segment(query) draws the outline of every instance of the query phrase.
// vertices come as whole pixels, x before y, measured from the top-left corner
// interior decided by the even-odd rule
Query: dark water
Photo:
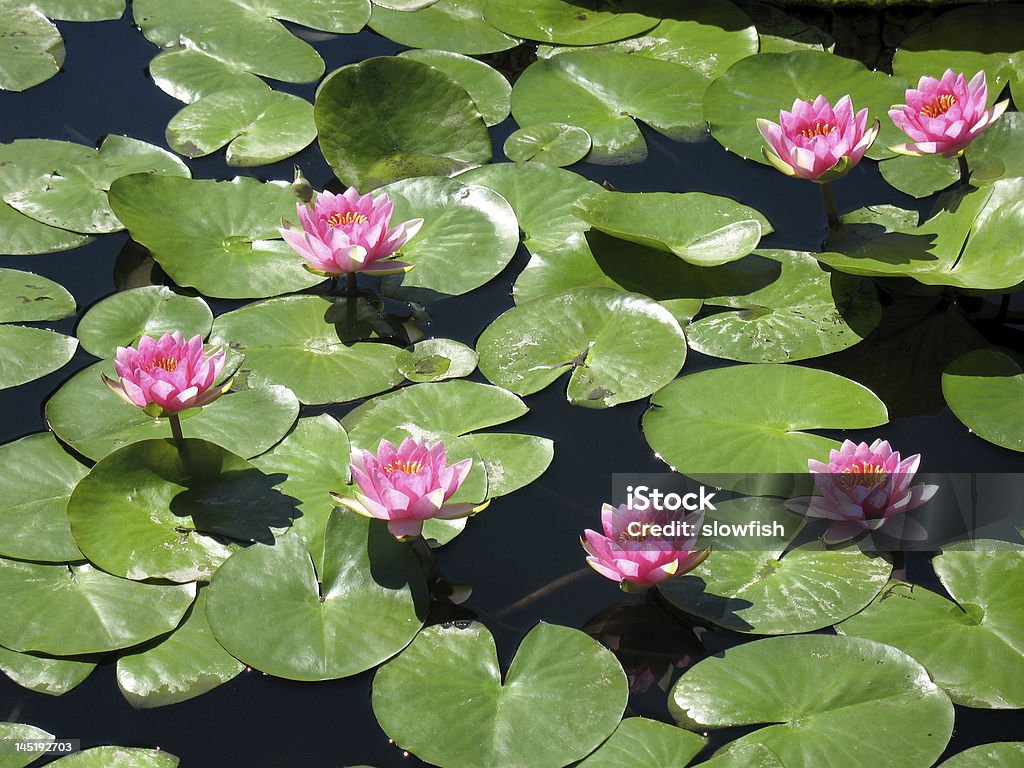
[[[440,557],[441,570],[451,581],[473,584],[473,596],[461,610],[433,618],[476,615],[494,632],[503,663],[509,662],[520,639],[539,619],[580,628],[611,606],[630,604],[644,628],[628,667],[648,649],[664,657],[717,651],[743,639],[714,629],[703,635],[703,652],[686,626],[647,609],[586,568],[578,537],[583,528],[597,526],[600,504],[610,498],[612,472],[663,472],[638,430],[644,402],[598,411],[570,407],[564,400],[564,382],[526,399],[532,412],[510,426],[515,430],[549,437],[557,441],[554,463],[534,485],[494,502]],[[66,738],[80,738],[84,747],[105,744],[157,746],[181,757],[183,766],[336,766],[370,764],[384,768],[423,765],[391,744],[373,717],[369,699],[372,672],[342,681],[297,684],[250,672],[196,700],[153,711],[133,711],[117,691],[113,665],[106,665],[73,692],[57,699],[27,692],[0,676],[0,718],[32,723]],[[107,133],[121,133],[161,145],[167,121],[183,105],[158,90],[145,71],[156,50],[126,20],[95,24],[59,24],[67,44],[67,71],[23,94],[0,93],[0,141],[34,137],[71,140],[96,146]],[[817,189],[725,152],[710,138],[698,144],[676,144],[648,131],[650,158],[643,166],[613,167],[582,164],[572,170],[625,191],[700,191],[728,195],[763,212],[777,229],[764,245],[815,250],[825,231]],[[832,435],[857,440],[885,436],[905,454],[922,452],[928,469],[938,471],[1020,471],[1024,466],[1020,456],[967,435],[966,428],[947,412],[939,416],[899,419],[879,430]],[[117,262],[129,238],[124,233],[105,236],[78,250],[39,257],[2,257],[1,266],[38,272],[65,285],[79,301],[80,314],[55,325],[70,334],[82,312],[127,279]],[[471,344],[492,319],[511,306],[511,284],[528,259],[522,247],[511,265],[492,283],[466,296],[431,304],[428,336],[457,338]],[[41,405],[74,372],[92,361],[81,350],[68,367],[35,383],[0,392],[0,443],[46,428]],[[220,155],[189,162],[195,177],[228,178],[237,175],[290,179],[296,162],[316,189],[334,178],[314,145],[293,160],[254,169],[228,169]],[[957,728],[947,754],[987,741],[1019,739],[1024,732],[1024,713],[975,711],[958,708]],[[887,185],[868,161],[834,187],[840,210],[884,202],[926,210],[928,206],[899,194]],[[330,70],[375,55],[391,55],[400,47],[369,32],[316,43]],[[656,687],[631,699],[630,712],[666,719],[665,695]],[[937,586],[926,557],[908,563],[912,580]],[[687,373],[722,364],[692,352],[686,363]],[[497,159],[504,139],[516,127],[510,120],[492,130]],[[315,87],[274,84],[311,100]],[[235,307],[237,303],[211,301],[216,313]],[[340,417],[351,406],[331,406],[326,410]]]

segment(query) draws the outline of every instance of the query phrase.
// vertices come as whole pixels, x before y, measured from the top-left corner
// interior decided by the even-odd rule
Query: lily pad
[[[892,582],[868,607],[836,627],[842,634],[875,640],[899,648],[923,664],[934,681],[958,704],[970,707],[1005,709],[1024,709],[1024,547],[1000,551],[947,551],[933,559],[935,571],[954,603],[934,591],[899,581]]]
[[[415,382],[432,382],[468,376],[476,369],[478,358],[476,351],[460,342],[448,339],[429,339],[416,344],[411,348],[400,352],[396,359],[398,370],[409,380]]]
[[[89,749],[60,758],[52,763],[60,768],[177,768],[179,761],[177,757],[161,750],[154,750],[131,747],[105,746]]]
[[[953,414],[981,438],[1011,450],[1024,451],[1024,416],[1020,408],[1021,398],[1024,394],[1024,371],[1012,357],[993,349],[972,351],[954,361],[941,377],[943,394]]]
[[[90,308],[78,324],[77,334],[83,348],[91,354],[102,358],[114,356],[118,346],[127,347],[135,344],[143,335],[158,338],[164,334],[179,331],[187,338],[197,335],[205,338],[209,334],[213,319],[211,310],[202,298],[182,295],[165,286],[154,285],[135,288],[116,293]]]
[[[259,546],[238,552],[221,567],[208,590],[207,615],[217,639],[232,655],[268,674],[295,680],[328,680],[353,675],[376,666],[405,647],[423,625],[427,596],[423,575],[413,550],[389,535],[384,525],[339,509],[333,513],[327,527],[324,569],[316,572],[309,553],[298,536],[284,535],[271,547]]]
[[[686,356],[686,340],[673,315],[649,298],[604,288],[580,288],[558,296],[524,303],[500,316],[483,333],[478,342],[481,372],[492,382],[519,394],[533,394],[570,372],[567,396],[572,404],[590,407],[608,407],[646,397],[674,379]]]
[[[783,268],[779,279],[763,289],[748,294],[705,299],[705,305],[727,307],[737,311],[722,311],[691,323],[686,330],[691,349],[716,357],[752,363],[776,363],[800,360],[829,354],[858,344],[878,326],[882,313],[874,284],[869,280],[823,270],[814,255],[805,252],[764,250],[757,252],[759,256],[779,261]]]
[[[942,753],[952,732],[954,712],[948,697],[929,678],[924,668],[908,655],[894,648],[868,640],[820,635],[767,638],[727,650],[723,656],[707,658],[688,670],[674,687],[668,703],[675,719],[694,729],[768,724],[730,743],[722,752],[728,753],[747,744],[759,743],[774,751],[785,765],[827,768],[929,768]],[[856,742],[857,749],[836,749],[836,743]],[[889,727],[898,719],[904,724],[898,728]]]
[[[22,687],[35,692],[53,696],[60,696],[74,689],[86,679],[96,667],[95,662],[68,658],[57,658],[17,652],[0,646],[0,670],[9,678]]]
[[[470,94],[449,75],[425,63],[401,57],[376,57],[341,68],[327,77],[318,90],[314,112],[321,152],[342,181],[365,192],[390,182],[417,176],[447,176],[491,160],[492,148],[486,125]],[[375,125],[375,130],[365,130],[367,124]],[[416,14],[433,11],[434,6]]]
[[[190,104],[218,92],[242,90],[246,88],[261,91],[266,89],[266,85],[258,76],[191,48],[178,48],[165,51],[154,57],[149,66],[149,72],[154,82],[160,89],[177,100]]]
[[[76,311],[76,303],[73,296],[62,286],[44,277],[27,272],[0,268],[0,323],[60,320]]]
[[[465,89],[472,97],[487,125],[492,126],[499,124],[509,116],[510,106],[511,85],[502,73],[482,62],[464,55],[445,50],[431,50],[411,49],[400,53],[399,57],[412,59],[432,66],[448,75]]]
[[[30,4],[52,19],[80,22],[90,22],[121,19],[125,11],[125,0],[31,0]]]
[[[485,186],[467,185],[458,180],[430,177],[398,181],[379,190],[394,202],[394,221],[424,218],[422,229],[401,250],[401,260],[416,267],[403,275],[386,277],[383,284],[385,293],[400,298],[412,299],[437,298],[441,295],[460,295],[483,285],[502,271],[512,259],[519,244],[519,232],[514,211],[502,196]]]
[[[550,439],[531,435],[494,433],[466,434],[462,439],[478,452],[482,459],[488,480],[487,491],[488,498],[495,498],[512,492],[531,483],[546,471],[553,458],[555,444]]]
[[[0,0],[0,12],[5,20],[5,30],[0,36],[0,89],[11,91],[23,91],[47,80],[57,73],[63,64],[65,53],[63,40],[58,30],[40,11],[17,0]]]
[[[684,193],[623,193],[602,191],[581,197],[572,207],[574,214],[597,229],[617,238],[673,253],[684,261],[699,266],[716,266],[742,258],[756,249],[762,235],[772,232],[771,224],[757,211],[727,198],[698,192]]]
[[[579,764],[580,768],[635,768],[638,764],[684,766],[704,748],[706,741],[701,736],[664,723],[639,717],[631,717],[623,720],[611,737],[593,753]]]
[[[659,23],[660,19],[643,13],[646,3],[629,0],[610,6],[597,0],[487,0],[485,7],[485,18],[492,25],[509,35],[536,41],[569,45],[596,45],[634,36],[651,29]]]
[[[941,764],[940,768],[1012,768],[1024,759],[1024,742],[1001,742],[976,746],[955,755]]]
[[[730,749],[726,752],[720,752],[711,759],[700,764],[701,768],[786,768],[775,753],[762,744],[752,742]]]
[[[71,535],[66,512],[69,497],[78,482],[88,473],[88,469],[68,454],[50,433],[37,433],[0,446],[0,495],[4,500],[4,507],[0,517],[0,556],[43,562],[68,562],[84,559]]]
[[[54,394],[46,404],[45,413],[48,422],[58,437],[88,458],[98,460],[121,447],[144,440],[170,437],[170,427],[167,419],[156,419],[114,395],[102,382],[101,373],[116,378],[113,361],[106,359],[77,373]],[[298,414],[299,402],[290,390],[279,386],[247,386],[240,380],[226,395],[198,411],[184,414],[182,426],[185,437],[207,440],[245,458],[260,454],[276,443],[290,429]]]
[[[78,340],[49,330],[9,325],[0,325],[0,350],[4,350],[0,361],[0,389],[18,386],[49,374],[61,368],[71,360],[78,346]]]
[[[795,99],[813,99],[821,93],[833,104],[844,95],[850,95],[855,109],[869,109],[869,120],[881,119],[881,130],[867,156],[874,158],[892,156],[887,147],[899,142],[903,134],[885,117],[890,106],[902,102],[907,84],[902,80],[869,70],[859,62],[820,51],[802,50],[784,53],[762,53],[742,59],[708,87],[703,100],[703,113],[716,140],[730,151],[763,164],[768,164],[760,152],[764,142],[754,123],[760,117],[777,123],[780,110],[790,110]]]
[[[592,145],[590,135],[583,128],[556,122],[546,122],[523,127],[510,134],[503,146],[503,151],[509,159],[515,162],[535,162],[553,166],[564,166],[571,165],[583,159],[589,152]]]
[[[21,184],[4,183],[3,200],[21,213],[47,225],[89,234],[114,232],[124,228],[108,203],[108,191],[115,180],[131,174],[154,174],[178,177],[190,177],[190,172],[184,163],[166,150],[139,140],[111,134],[103,142],[99,150],[72,145],[66,148],[58,146],[64,143],[41,140],[18,141],[9,146],[8,156],[13,155],[13,162],[26,162],[29,166],[43,172],[35,174],[25,173]]]
[[[0,628],[0,643],[13,650],[33,651],[62,656],[98,653],[133,646],[174,629],[197,594],[195,584],[172,585],[147,584],[118,578],[98,570],[89,564],[69,565],[52,565],[0,559],[0,608],[7,619]]]
[[[436,3],[439,0],[372,0],[373,4],[383,8],[409,12],[420,10]]]
[[[592,138],[592,149],[586,160],[604,164],[628,164],[644,160],[647,155],[646,143],[634,118],[675,140],[695,138],[705,130],[700,101],[708,80],[690,69],[664,61],[613,51],[583,49],[536,61],[527,68],[515,83],[512,93],[512,113],[520,126],[549,122],[560,122],[584,128]]]
[[[324,72],[323,61],[313,48],[289,32],[280,21],[288,21],[308,28],[341,34],[351,34],[359,31],[368,21],[370,10],[369,0],[298,0],[271,0],[254,6],[238,0],[180,0],[171,4],[158,0],[139,0],[133,3],[134,20],[149,41],[163,48],[183,45],[247,71],[270,78],[290,82],[308,82],[318,79]]]
[[[219,316],[214,323],[210,342],[245,353],[243,368],[256,374],[253,381],[287,385],[304,404],[317,404],[355,400],[382,392],[402,382],[403,377],[395,365],[399,348],[388,343],[360,342],[349,344],[342,341],[336,328],[326,317],[335,305],[328,299],[317,296],[293,296],[259,302]],[[346,298],[338,300],[344,305]]]
[[[919,199],[926,197],[959,181],[960,175],[957,161],[940,155],[917,157],[899,155],[879,164],[879,169],[885,181],[898,190]]]
[[[128,229],[133,239],[147,247],[155,259],[177,285],[194,287],[205,295],[220,298],[260,298],[305,289],[323,280],[302,267],[303,261],[280,237],[281,218],[295,219],[296,198],[285,184],[264,184],[250,178],[238,178],[230,182],[182,179],[149,175],[134,175],[119,180],[111,186],[110,204]]]
[[[78,247],[90,241],[87,236],[43,224],[20,213],[0,200],[0,226],[5,236],[0,245],[0,253],[7,255],[32,255],[66,250]]]
[[[267,87],[261,89],[248,86],[239,89],[212,93],[188,105],[173,117],[167,127],[167,142],[172,149],[190,158],[208,155],[226,146],[226,160],[229,166],[243,167],[263,165],[283,160],[301,151],[316,138],[312,104],[297,96],[275,91]]]
[[[560,768],[589,754],[617,727],[628,697],[626,678],[613,654],[579,630],[542,623],[527,633],[503,681],[493,638],[483,624],[475,624],[436,625],[423,630],[399,657],[381,668],[375,676],[372,697],[374,713],[383,730],[401,747],[427,762],[446,768],[503,768],[514,765],[529,765],[533,768]]]
[[[244,665],[227,653],[214,637],[206,618],[206,589],[202,589],[179,627],[168,637],[154,641],[131,653],[121,656],[117,662],[117,680],[119,689],[132,706],[138,709],[158,707],[185,701],[205,693],[237,676],[244,669]]]
[[[6,746],[8,742],[25,741],[37,741],[50,744],[53,740],[54,735],[40,728],[27,724],[8,722],[1,722],[0,727],[0,743],[5,745],[5,752],[2,762],[3,768],[23,768],[39,759],[40,753],[32,752],[20,753],[11,747]]]
[[[518,39],[502,33],[484,19],[485,0],[441,0],[413,13],[391,9],[389,4],[375,3],[369,25],[374,31],[399,44],[415,48],[437,49],[467,54],[483,54],[507,50],[521,43]]]
[[[643,430],[648,443],[666,463],[693,473],[807,473],[807,459],[827,457],[829,450],[840,447],[834,440],[803,431],[809,429],[862,429],[884,425],[888,419],[885,406],[872,392],[856,382],[828,372],[790,365],[739,365],[687,375],[658,391],[643,419]],[[736,398],[736,392],[750,393],[750,397]]]

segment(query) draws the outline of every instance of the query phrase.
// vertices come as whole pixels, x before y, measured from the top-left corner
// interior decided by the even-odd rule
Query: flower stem
[[[840,224],[840,220],[836,210],[835,202],[832,192],[830,183],[821,183],[820,186],[823,204],[825,209],[828,225],[830,229]]]
[[[960,176],[960,187],[966,187],[969,185],[970,173],[969,167],[964,153],[961,153],[958,157],[959,170]]]
[[[356,272],[348,272],[346,275],[346,281],[347,292],[349,296],[356,296],[358,288],[357,287]]]
[[[186,444],[184,439],[179,416],[176,412],[168,415],[170,425],[173,438],[186,473],[190,473]]]
[[[419,534],[409,542],[412,549],[418,558],[423,569],[428,585],[430,585],[433,592],[433,587],[440,579],[434,555],[422,534]]]

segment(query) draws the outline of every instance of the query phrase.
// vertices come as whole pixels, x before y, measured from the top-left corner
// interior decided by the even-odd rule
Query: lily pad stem
[[[969,186],[970,172],[966,157],[964,153],[961,153],[958,157],[959,170],[960,176],[960,186],[965,187]]]
[[[827,218],[828,226],[830,229],[840,224],[840,220],[836,208],[835,203],[830,184],[826,182],[819,185],[821,190],[821,195]]]
[[[410,545],[419,560],[425,574],[427,582],[433,589],[433,585],[441,579],[437,568],[435,556],[421,533],[410,541]]]
[[[350,297],[354,297],[357,293],[358,289],[357,287],[356,272],[348,272],[346,275],[346,281],[347,293]]]

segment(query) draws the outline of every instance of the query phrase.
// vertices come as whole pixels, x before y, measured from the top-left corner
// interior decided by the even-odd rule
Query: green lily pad
[[[590,152],[592,145],[590,135],[583,128],[556,122],[549,122],[525,126],[510,134],[503,146],[503,151],[509,159],[515,162],[535,162],[553,166],[564,166],[571,165],[581,160]]]
[[[63,40],[58,30],[40,11],[17,0],[0,0],[0,12],[5,20],[5,30],[0,36],[0,89],[11,91],[24,91],[51,78],[60,70],[64,60],[65,53]]]
[[[254,6],[238,0],[183,0],[170,4],[157,0],[139,0],[133,3],[134,20],[149,41],[163,48],[184,45],[243,70],[274,79],[289,82],[308,82],[318,79],[324,72],[323,61],[313,48],[289,32],[280,21],[288,21],[308,28],[341,34],[351,34],[359,31],[368,21],[370,10],[369,0],[298,0],[271,0]]]
[[[27,724],[8,722],[0,722],[0,743],[4,744],[4,753],[0,758],[0,765],[4,768],[22,768],[36,761],[44,753],[34,752],[20,753],[11,746],[7,746],[7,742],[28,741],[36,741],[50,743],[54,740],[54,735],[40,728]]]
[[[412,49],[400,53],[399,57],[412,59],[432,66],[445,73],[463,87],[471,96],[488,126],[497,125],[510,115],[510,104],[511,86],[505,76],[495,69],[482,62],[464,55],[445,50],[430,50]]]
[[[458,180],[435,177],[400,180],[379,190],[389,196],[394,204],[394,221],[424,218],[422,229],[401,250],[401,260],[415,266],[410,272],[384,278],[384,293],[401,298],[435,298],[439,295],[460,295],[483,285],[502,271],[512,259],[519,244],[519,231],[513,209],[499,194],[485,186],[467,185]]]
[[[521,304],[500,316],[483,333],[478,342],[481,372],[492,382],[519,394],[533,394],[570,372],[567,396],[572,404],[590,407],[609,407],[645,397],[673,380],[687,355],[685,338],[672,314],[649,298],[604,288],[580,288],[561,295]]]
[[[258,76],[191,48],[178,48],[165,51],[154,57],[149,66],[150,75],[157,86],[167,94],[180,101],[190,104],[218,92],[248,89],[261,91],[266,89],[266,85]]]
[[[625,675],[612,653],[579,630],[542,623],[527,633],[503,681],[492,636],[484,626],[475,622],[468,625],[435,625],[423,630],[399,657],[378,670],[374,680],[372,700],[374,712],[382,728],[397,745],[427,762],[446,768],[503,768],[514,765],[529,765],[533,768],[560,768],[589,754],[618,726],[628,695]]]
[[[777,261],[783,266],[779,279],[763,289],[748,294],[705,299],[705,304],[734,309],[713,314],[690,324],[686,330],[690,348],[715,357],[753,363],[776,363],[800,360],[829,354],[858,344],[878,326],[882,313],[874,284],[869,280],[823,270],[814,255],[805,252],[764,250],[757,252],[760,256]]]
[[[416,11],[431,6],[439,0],[372,0],[374,5],[387,9],[410,12]]]
[[[970,707],[1005,709],[1024,709],[1024,547],[1000,551],[948,551],[933,559],[935,571],[954,603],[934,591],[894,580],[868,607],[836,627],[842,634],[875,640],[899,648],[923,664],[934,681],[958,704]]]
[[[221,567],[208,590],[207,615],[217,639],[232,655],[268,674],[295,680],[324,680],[350,676],[374,667],[404,648],[422,626],[428,595],[417,558],[410,547],[390,537],[384,525],[340,509],[333,513],[327,527],[324,568],[318,572],[299,536],[283,536],[271,547],[259,546],[238,552]]]
[[[628,0],[610,7],[599,0],[576,0],[572,3],[565,0],[487,0],[485,7],[485,19],[496,28],[512,36],[543,42],[570,45],[596,45],[634,36],[651,29],[659,23],[659,18],[643,14],[645,3]]]
[[[365,192],[390,182],[417,176],[447,176],[491,160],[492,148],[486,125],[469,93],[449,75],[425,63],[401,57],[376,57],[341,68],[327,77],[318,90],[314,112],[321,152],[342,181]],[[430,13],[437,5],[416,14]],[[367,124],[376,126],[374,131],[366,130]]]
[[[817,543],[805,544],[789,550],[787,539],[751,543],[724,552],[717,541],[712,555],[684,577],[669,580],[659,586],[662,595],[685,612],[705,618],[732,631],[771,635],[807,632],[829,626],[863,609],[887,585],[893,565],[881,557],[868,557],[856,547],[830,550]],[[756,498],[719,503],[713,519],[741,525],[751,522],[788,521],[787,530],[799,530],[801,521],[798,516],[786,510],[780,501]]]
[[[903,155],[898,156],[880,163],[879,169],[885,181],[898,190],[919,199],[926,197],[957,182],[960,177],[959,167],[956,160],[937,155],[921,157],[914,157]]]
[[[502,33],[484,19],[485,0],[440,0],[427,7],[412,13],[392,9],[387,5],[380,3],[374,5],[369,25],[374,31],[399,44],[415,48],[447,50],[464,54],[483,54],[507,50],[521,43],[518,39]]]
[[[14,162],[24,161],[43,172],[33,175],[25,174],[22,184],[4,183],[3,200],[21,213],[47,225],[89,234],[114,232],[124,228],[108,203],[108,191],[115,180],[127,175],[139,173],[181,177],[190,177],[190,172],[182,161],[162,148],[139,140],[117,135],[109,135],[98,150],[75,145],[65,148],[59,146],[62,142],[36,140],[13,142],[7,155],[14,154]]]
[[[976,746],[955,755],[941,764],[940,768],[1012,768],[1024,759],[1024,742],[1001,742]]]
[[[489,187],[506,199],[515,211],[520,227],[525,234],[524,243],[531,252],[541,248],[555,248],[575,233],[584,231],[589,226],[573,214],[571,206],[586,193],[600,191],[601,186],[573,172],[538,164],[523,164],[502,163],[470,170],[458,176],[458,180],[468,184],[477,184]]]
[[[101,373],[116,379],[113,361],[106,359],[78,372],[55,393],[46,404],[45,413],[48,422],[58,437],[83,455],[96,461],[124,446],[144,440],[170,437],[170,427],[167,419],[154,418],[116,396],[102,382]],[[292,391],[280,386],[247,386],[240,379],[226,395],[199,410],[185,413],[181,423],[185,437],[207,440],[245,458],[260,454],[276,443],[290,429],[298,414],[299,403]]]
[[[929,768],[942,753],[952,732],[954,712],[948,697],[929,678],[927,672],[916,661],[899,650],[868,640],[820,635],[767,638],[730,649],[721,656],[707,658],[688,670],[674,687],[668,703],[675,719],[694,729],[768,724],[732,742],[722,751],[726,754],[749,743],[760,743],[775,752],[785,765],[827,768]],[[857,749],[837,749],[836,744],[856,743]],[[897,720],[903,724],[898,729],[890,726]]]
[[[300,97],[266,88],[260,89],[247,86],[240,89],[212,93],[186,106],[172,118],[167,127],[167,142],[172,149],[190,158],[208,155],[226,146],[226,160],[229,166],[243,167],[263,165],[283,160],[301,151],[316,138],[312,105]]]
[[[210,342],[245,353],[243,368],[256,374],[254,381],[287,385],[304,404],[317,404],[355,400],[382,392],[402,382],[403,377],[395,365],[399,348],[387,343],[359,342],[350,345],[342,341],[335,326],[324,317],[335,305],[328,299],[317,296],[293,296],[259,302],[219,316],[215,321]]]
[[[61,368],[71,360],[78,346],[78,339],[44,329],[7,325],[0,325],[0,350],[4,350],[0,362],[0,389],[18,386],[49,374]]]
[[[0,245],[0,253],[7,255],[34,255],[72,249],[89,242],[91,237],[46,225],[20,213],[10,206],[0,200],[0,226],[5,236]]]
[[[643,161],[647,155],[646,143],[634,118],[675,140],[695,138],[704,131],[700,100],[708,81],[703,76],[685,67],[664,61],[613,51],[586,49],[564,53],[532,63],[515,83],[512,93],[512,113],[520,126],[549,122],[560,122],[585,128],[592,138],[592,149],[586,160],[606,164],[625,164]]]
[[[760,364],[714,369],[684,376],[658,392],[652,399],[652,407],[643,417],[643,430],[648,443],[669,466],[684,468],[685,473],[807,473],[807,459],[827,457],[829,450],[839,448],[837,441],[802,431],[809,429],[862,429],[884,425],[888,419],[885,405],[870,391],[858,383],[829,372],[789,365]],[[738,392],[755,393],[752,397],[736,398]]]
[[[1024,451],[1024,416],[1020,408],[1021,398],[1024,394],[1024,371],[1012,357],[993,349],[983,349],[970,352],[954,361],[942,374],[942,392],[955,416],[981,438],[1011,450]]]
[[[762,235],[772,232],[771,224],[757,211],[727,198],[703,193],[623,193],[604,191],[583,196],[571,207],[574,214],[597,229],[617,238],[673,253],[684,261],[700,266],[716,266],[742,258],[756,249]]]
[[[396,359],[398,370],[409,380],[415,382],[432,382],[468,376],[476,369],[478,358],[476,351],[460,342],[448,339],[428,339],[400,352]]]
[[[43,562],[68,562],[84,559],[71,535],[66,512],[68,500],[76,484],[88,473],[88,469],[68,454],[50,433],[37,433],[0,446],[0,494],[5,501],[0,518],[0,556]]]
[[[298,514],[292,522],[292,531],[301,537],[312,557],[317,572],[323,572],[324,568],[326,529],[332,510],[336,505],[330,495],[330,491],[340,491],[349,481],[349,442],[345,431],[334,418],[325,413],[315,417],[300,418],[290,433],[272,449],[253,460],[253,464],[268,475],[282,474],[287,476],[279,486],[281,492],[298,501]]]
[[[272,544],[278,531],[288,528],[295,513],[293,501],[275,488],[284,476],[265,474],[246,461],[216,445],[200,440],[186,439],[182,453],[171,439],[142,441],[125,446],[101,459],[76,487],[66,508],[73,538],[91,563],[114,575],[134,580],[157,579],[176,582],[208,581],[219,566],[238,548],[255,542]]]
[[[639,717],[631,717],[623,720],[609,739],[593,753],[579,764],[580,768],[635,768],[638,764],[684,766],[703,749],[706,742],[701,736],[664,723]]]
[[[0,646],[0,670],[14,682],[22,687],[35,692],[53,696],[60,696],[74,689],[86,679],[97,666],[94,662],[68,658],[57,658],[17,652]]]
[[[0,323],[60,320],[74,313],[76,309],[75,298],[62,286],[46,278],[32,273],[0,268]]]
[[[282,218],[295,219],[296,200],[289,187],[283,184],[263,184],[251,178],[238,178],[230,182],[182,179],[149,175],[134,175],[114,182],[109,193],[111,206],[128,229],[133,239],[148,248],[155,260],[178,285],[194,287],[205,295],[220,298],[261,298],[304,289],[323,281],[303,268],[303,259],[280,238],[279,228]]]
[[[154,750],[130,747],[104,746],[89,749],[63,757],[51,764],[61,768],[177,768],[180,762],[177,757],[161,750]]]
[[[154,641],[118,659],[116,675],[119,689],[131,705],[137,709],[160,707],[194,698],[234,678],[246,667],[227,653],[214,637],[206,618],[206,589],[202,589],[179,627],[168,637]]]
[[[174,629],[196,595],[196,584],[166,585],[148,584],[117,578],[85,564],[75,565],[52,565],[0,559],[0,608],[7,619],[0,628],[0,644],[12,650],[33,651],[62,656],[97,653],[133,646]]]
[[[158,340],[163,334],[179,331],[188,339],[196,335],[205,337],[209,334],[213,319],[211,310],[202,298],[182,295],[165,286],[154,285],[135,288],[116,293],[90,308],[78,324],[77,335],[85,350],[98,357],[113,357],[118,347],[132,346],[144,335]]]
[[[32,0],[30,4],[52,19],[81,22],[90,22],[119,19],[125,14],[125,0]]]
[[[488,498],[495,498],[512,492],[531,483],[546,471],[554,456],[554,443],[550,439],[531,435],[492,433],[466,434],[462,439],[478,452],[482,459],[488,480],[487,491]]]
[[[700,764],[701,768],[786,768],[775,753],[762,744],[752,742],[730,749],[726,752],[720,752],[711,759]]]
[[[886,116],[890,106],[902,101],[907,84],[899,79],[868,70],[859,62],[820,51],[801,50],[784,53],[763,53],[740,60],[708,87],[703,100],[703,113],[716,140],[730,151],[763,164],[768,164],[760,152],[764,141],[755,124],[760,117],[777,123],[780,110],[790,110],[795,99],[813,99],[821,93],[834,105],[843,95],[850,95],[856,111],[869,108],[869,122],[877,117],[881,122],[881,130],[867,156],[874,158],[891,156],[888,146],[898,143],[903,135]]]

